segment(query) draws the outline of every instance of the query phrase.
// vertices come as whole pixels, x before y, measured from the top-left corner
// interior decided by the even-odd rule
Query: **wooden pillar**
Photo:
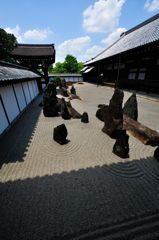
[[[118,65],[117,74],[115,82],[115,87],[119,87],[119,81],[120,67],[120,61],[121,61],[120,57],[120,53],[119,52],[118,59]]]
[[[49,81],[48,72],[48,67],[46,67],[43,69],[44,73],[45,82],[47,85]]]
[[[36,80],[39,92],[40,93],[42,93],[43,90],[42,87],[41,79],[40,78],[36,79]]]

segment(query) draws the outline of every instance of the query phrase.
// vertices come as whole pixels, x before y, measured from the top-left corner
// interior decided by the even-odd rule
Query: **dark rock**
[[[159,159],[159,148],[158,146],[155,150],[154,155],[154,159],[155,157],[158,161]]]
[[[129,99],[128,99],[124,105],[123,110],[123,114],[137,121],[138,117],[138,106],[137,101],[136,94],[132,94]]]
[[[67,143],[68,141],[66,138],[68,133],[65,124],[62,124],[54,128],[53,137],[53,139],[57,142],[62,145]]]
[[[69,95],[67,89],[64,87],[63,87],[59,90],[61,90],[61,95],[65,97],[68,97]]]
[[[96,113],[96,117],[100,120],[104,122],[105,116],[107,113],[108,106],[103,104],[104,105],[100,105],[100,107],[97,111]]]
[[[81,114],[75,110],[72,106],[70,101],[68,102],[66,102],[68,110],[68,111],[70,115],[73,119],[80,119],[81,118]]]
[[[66,103],[64,98],[62,98],[61,102],[62,100],[61,105],[61,117],[66,120],[69,120],[71,117],[68,110]]]
[[[109,105],[104,104],[100,104],[99,103],[98,108],[103,108],[104,107]]]
[[[84,112],[81,117],[81,122],[86,123],[90,122],[89,121],[88,113],[86,112]]]
[[[42,100],[39,104],[39,107],[43,107],[43,102]]]
[[[80,96],[72,94],[70,94],[69,97],[70,100],[76,99],[83,100]]]
[[[122,158],[126,158],[129,157],[129,142],[128,144],[129,137],[126,133],[126,130],[120,130],[122,131],[118,131],[118,138],[115,143],[113,147],[113,153]]]
[[[76,94],[76,90],[72,84],[72,86],[70,90],[71,94],[77,95]]]
[[[104,116],[105,117],[104,122],[104,126],[102,130],[102,131],[109,135],[112,138],[117,139],[118,131],[122,130],[123,126],[123,115],[122,104],[124,95],[123,91],[122,91],[117,88],[116,88],[113,95],[111,99],[108,107]]]
[[[64,83],[60,83],[59,87],[61,95],[65,97],[68,97],[69,96],[67,88],[69,87],[66,85],[66,82],[62,82]]]
[[[56,86],[53,82],[49,82],[44,92],[43,99],[43,110],[44,116],[49,117],[59,116],[58,115],[57,98],[56,95]]]

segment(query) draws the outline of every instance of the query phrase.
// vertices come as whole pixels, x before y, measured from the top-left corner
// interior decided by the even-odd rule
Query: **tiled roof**
[[[6,64],[6,66],[0,64],[0,81],[12,80],[21,79],[25,79],[36,78],[40,77],[39,75],[27,69],[18,68],[18,66],[16,69],[15,64],[13,67]]]
[[[114,43],[109,47],[95,57],[89,61],[85,63],[85,65],[93,63],[98,61],[129,50],[157,41],[159,41],[159,14],[158,14],[144,22],[129,30],[122,34],[120,38]]]
[[[16,48],[13,50],[12,55],[21,56],[51,56],[55,55],[55,51],[54,46],[53,44],[18,44]]]

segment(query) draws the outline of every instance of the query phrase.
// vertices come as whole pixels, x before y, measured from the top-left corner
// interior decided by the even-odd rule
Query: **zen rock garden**
[[[122,158],[129,158],[129,137],[128,133],[132,135],[141,142],[146,145],[149,145],[153,147],[157,147],[154,153],[154,157],[159,160],[159,133],[156,131],[149,128],[138,122],[138,106],[137,101],[136,94],[132,94],[126,102],[123,107],[124,92],[117,88],[115,88],[113,96],[110,100],[109,105],[103,104],[98,104],[98,109],[96,113],[96,117],[100,120],[104,122],[104,127],[103,125],[102,131],[107,134],[110,138],[115,139],[115,143],[112,148],[112,152],[118,156]],[[43,96],[43,110],[44,116],[48,117],[52,117],[61,116],[64,120],[77,119],[81,119],[81,122],[85,123],[89,123],[89,117],[87,112],[82,113],[84,114],[79,113],[76,109],[72,107],[70,99],[82,99],[76,95],[76,90],[74,86],[71,87],[70,91],[65,83],[59,86],[60,92],[63,98],[57,98],[57,93],[56,89],[57,85],[53,82],[50,82],[47,86]],[[62,145],[70,142],[66,139],[68,132],[66,126],[63,124],[54,128],[53,139],[58,143]],[[70,100],[68,101],[65,100],[66,96]]]

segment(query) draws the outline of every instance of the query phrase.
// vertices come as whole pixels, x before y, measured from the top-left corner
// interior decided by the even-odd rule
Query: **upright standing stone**
[[[123,91],[122,91],[117,88],[116,88],[113,95],[111,99],[108,107],[106,111],[104,122],[104,126],[102,130],[104,132],[110,136],[111,138],[115,138],[115,140],[118,136],[118,131],[121,131],[123,127],[123,115],[122,104],[124,95]]]
[[[45,92],[44,90],[43,101],[43,110],[44,116],[49,117],[59,116],[58,115],[57,99],[56,94],[56,86],[53,82],[49,82],[47,86]]]
[[[66,103],[64,98],[62,98],[61,107],[61,117],[66,120],[69,120],[71,117],[68,110]]]
[[[129,99],[128,99],[124,105],[123,110],[123,114],[131,118],[132,118],[132,119],[137,121],[138,117],[138,107],[136,95],[135,93],[131,95]]]

